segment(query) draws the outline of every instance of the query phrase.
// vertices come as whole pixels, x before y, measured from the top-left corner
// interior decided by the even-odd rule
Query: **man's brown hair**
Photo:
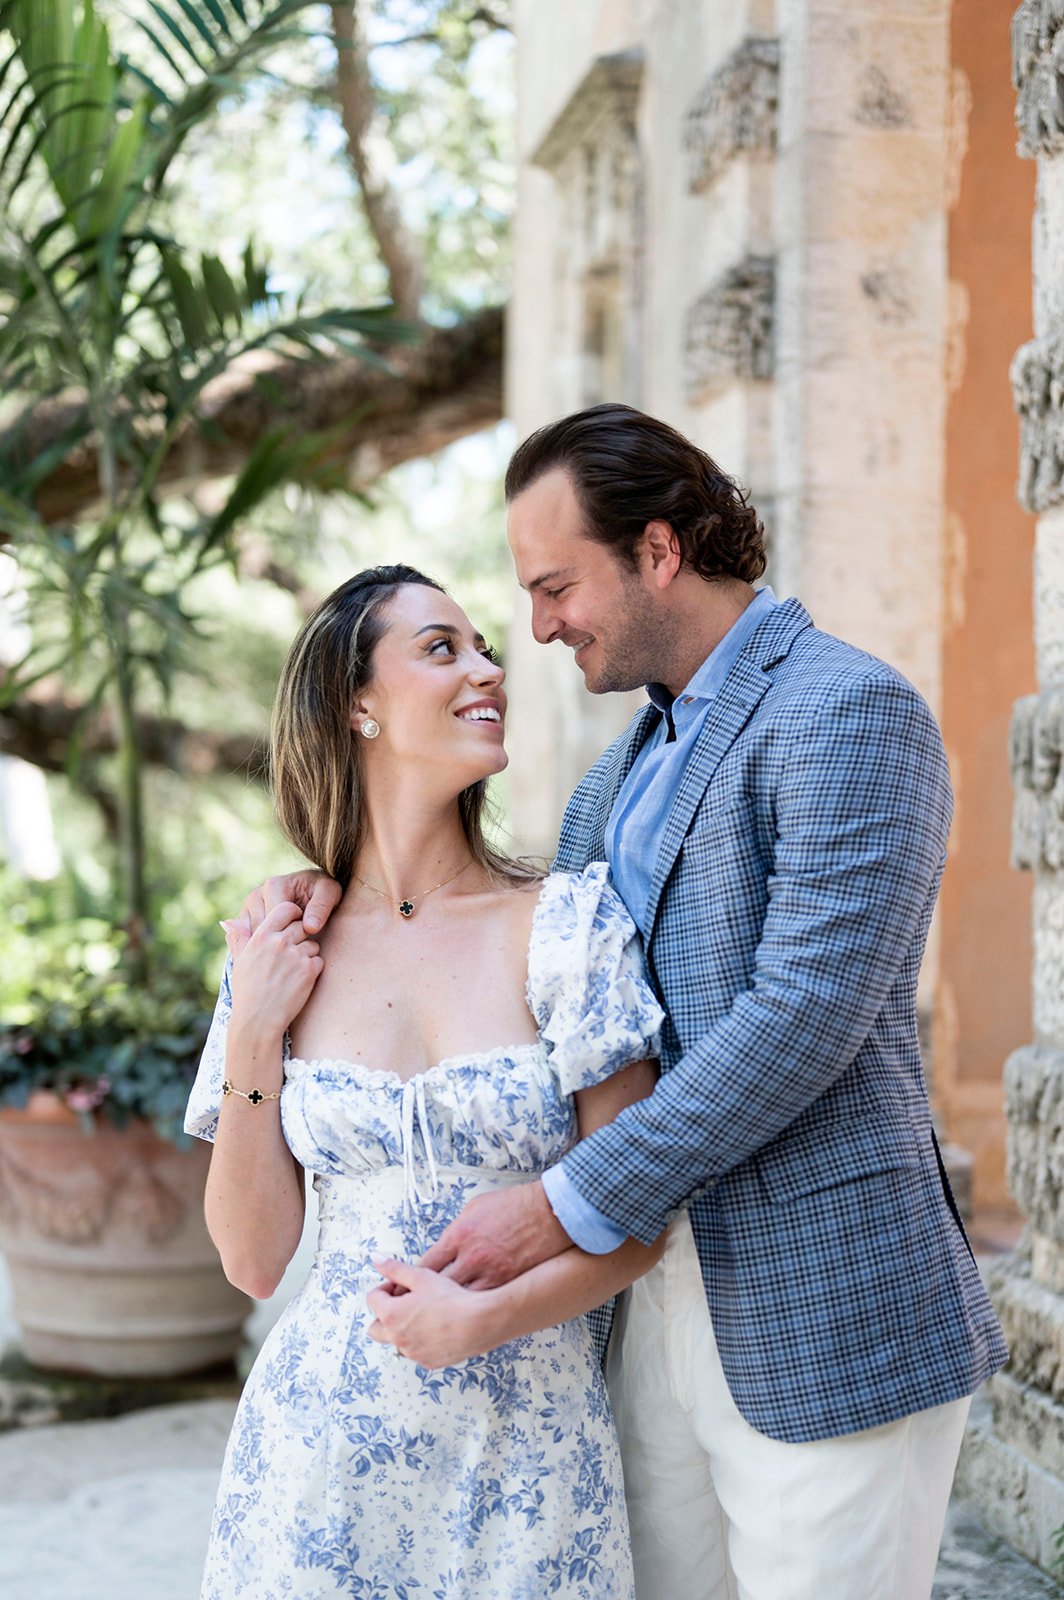
[[[734,578],[751,584],[765,572],[764,528],[742,487],[720,469],[707,454],[667,424],[624,404],[608,403],[588,408],[541,427],[520,444],[510,462],[504,484],[508,503],[552,469],[563,469],[569,476],[584,516],[584,535],[613,549],[619,558],[634,567],[636,547],[649,521],[667,521],[678,539],[685,567],[705,579]]]

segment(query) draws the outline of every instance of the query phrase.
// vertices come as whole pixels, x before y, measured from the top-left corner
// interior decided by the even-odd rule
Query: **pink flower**
[[[101,1077],[91,1084],[79,1085],[67,1090],[64,1097],[67,1105],[76,1112],[83,1113],[97,1109],[106,1097],[110,1087],[110,1081],[105,1077]]]

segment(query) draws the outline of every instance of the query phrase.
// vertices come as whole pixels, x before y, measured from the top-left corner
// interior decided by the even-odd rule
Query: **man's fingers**
[[[343,895],[340,886],[334,879],[326,877],[318,877],[303,916],[304,925],[309,932],[316,933],[322,929]]]
[[[286,903],[297,903],[302,909],[303,899],[301,892],[303,884],[303,874],[290,874],[283,876],[275,876],[268,879],[261,889],[267,912],[271,911]]]
[[[451,1229],[447,1228],[440,1237],[419,1259],[418,1264],[423,1268],[442,1273],[453,1265],[459,1253],[457,1245],[451,1239]],[[453,1276],[453,1271],[449,1271],[446,1275]]]

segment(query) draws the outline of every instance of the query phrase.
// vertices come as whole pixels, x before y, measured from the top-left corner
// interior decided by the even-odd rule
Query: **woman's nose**
[[[479,667],[475,674],[476,681],[482,684],[495,685],[501,684],[505,678],[505,670],[500,662],[491,660],[485,656],[479,655]]]

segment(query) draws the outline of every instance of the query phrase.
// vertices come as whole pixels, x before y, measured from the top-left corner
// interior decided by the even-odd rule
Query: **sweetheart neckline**
[[[289,1065],[293,1063],[305,1068],[340,1066],[368,1076],[402,1086],[422,1080],[444,1069],[451,1069],[457,1065],[478,1064],[500,1054],[526,1050],[531,1046],[542,1046],[542,1040],[529,1041],[523,1045],[500,1045],[487,1050],[460,1055],[453,1054],[410,1076],[404,1077],[393,1069],[377,1068],[362,1060],[332,1057],[303,1058],[291,1056],[287,1030],[284,1042],[284,1063],[286,1078]],[[538,924],[545,907],[547,886],[564,877],[571,878],[577,874],[548,872],[540,883],[530,923],[524,987],[524,996],[533,1020],[537,1022],[531,991],[531,956]]]
[[[405,1077],[393,1069],[374,1067],[363,1060],[333,1057],[305,1058],[287,1056],[284,1063],[286,1078],[322,1068],[340,1068],[352,1076],[400,1087],[422,1081],[437,1074],[444,1075],[464,1066],[484,1064],[496,1058],[519,1058],[534,1052],[546,1055],[546,1042],[541,1038],[517,1044],[504,1044],[477,1051],[453,1054],[445,1057],[427,1067]],[[289,1074],[292,1066],[301,1069],[301,1073]]]

